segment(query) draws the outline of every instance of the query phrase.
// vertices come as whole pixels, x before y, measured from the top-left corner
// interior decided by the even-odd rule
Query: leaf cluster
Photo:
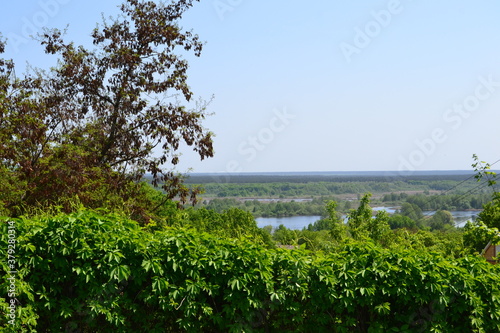
[[[221,332],[309,331],[322,332],[423,332],[492,332],[500,330],[500,288],[498,284],[498,268],[479,258],[467,256],[454,261],[434,253],[398,249],[386,250],[368,243],[352,241],[330,254],[313,254],[304,250],[270,250],[245,240],[224,240],[204,233],[172,228],[151,232],[140,228],[138,224],[117,215],[100,215],[90,211],[35,219],[16,219],[18,238],[19,278],[16,283],[19,290],[17,331],[51,332],[77,329],[95,332]],[[0,246],[5,249],[7,243],[7,219],[3,219]],[[2,301],[0,325],[6,329],[6,303]],[[3,263],[1,268],[3,277],[8,269]],[[6,288],[7,281],[3,278],[1,287]]]
[[[190,190],[182,184],[183,178],[172,170],[179,162],[178,150],[181,144],[189,145],[202,159],[213,156],[212,134],[202,126],[208,103],[203,101],[193,102],[193,93],[187,83],[188,63],[177,51],[190,52],[199,57],[203,45],[198,36],[181,28],[178,21],[195,0],[181,0],[168,3],[149,1],[125,0],[120,7],[122,15],[104,22],[92,32],[94,49],[66,41],[61,30],[45,30],[38,38],[46,53],[59,56],[58,66],[46,71],[37,68],[21,76],[15,76],[13,61],[0,59],[0,176],[0,201],[9,215],[20,216],[31,206],[48,207],[58,204],[61,198],[72,200],[76,197],[87,207],[106,207],[105,197],[116,197],[125,202],[133,200],[139,190],[130,184],[140,182],[146,173],[150,175],[155,186],[162,186],[168,198],[195,202],[199,189]],[[4,52],[5,44],[0,38],[0,53]]]

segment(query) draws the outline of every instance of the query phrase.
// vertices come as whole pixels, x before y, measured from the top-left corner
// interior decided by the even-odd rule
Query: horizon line
[[[184,174],[191,175],[243,175],[266,174],[397,174],[402,175],[423,174],[421,173],[430,174],[440,174],[444,173],[465,174],[473,174],[478,172],[471,170],[459,170],[412,170],[414,171],[406,170],[402,170],[398,171],[394,170],[377,170],[355,171],[259,171],[237,172],[229,172],[225,171],[213,172],[190,172]],[[500,173],[500,170],[487,170],[496,173]]]

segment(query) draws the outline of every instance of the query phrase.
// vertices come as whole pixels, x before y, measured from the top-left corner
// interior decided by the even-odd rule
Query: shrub
[[[267,249],[247,239],[224,239],[196,231],[176,228],[159,228],[155,231],[147,231],[136,223],[116,214],[100,215],[89,210],[71,214],[37,218],[2,219],[1,248],[7,248],[9,223],[16,226],[17,306],[15,332],[59,332],[77,329],[83,332],[261,332],[269,331],[322,332],[424,332],[494,332],[500,330],[500,288],[498,284],[499,268],[487,263],[481,258],[472,256],[451,260],[434,253],[396,249],[387,250],[368,242],[348,241],[346,245],[329,254],[312,253],[300,248],[295,250]],[[7,304],[10,300],[2,298],[0,326],[8,332]],[[2,261],[2,289],[7,291],[9,266]]]

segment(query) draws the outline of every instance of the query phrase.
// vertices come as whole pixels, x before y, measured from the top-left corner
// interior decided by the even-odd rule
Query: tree
[[[407,228],[408,229],[416,229],[416,222],[407,216],[406,216],[399,214],[394,214],[389,218],[388,223],[391,229]]]
[[[496,184],[497,174],[491,170],[491,165],[483,161],[480,161],[478,157],[474,153],[473,158],[475,162],[472,166],[476,172],[475,177],[479,183],[483,178],[487,180],[487,184],[493,191],[492,200],[483,206],[483,211],[478,215],[478,220],[484,223],[487,227],[500,229],[500,193],[496,189]]]
[[[475,252],[480,253],[486,246],[490,241],[496,244],[500,241],[500,235],[499,230],[495,227],[490,227],[480,220],[477,220],[473,222],[467,222],[463,229],[464,230],[463,237],[465,247],[469,249],[469,251],[473,253]]]
[[[297,231],[286,228],[283,224],[280,224],[273,234],[273,239],[277,242],[282,245],[296,245],[298,242],[298,236]]]
[[[366,193],[361,199],[359,207],[355,210],[351,210],[347,216],[348,221],[347,223],[348,231],[353,239],[360,240],[370,239],[375,242],[386,246],[386,239],[390,231],[390,227],[388,223],[389,215],[386,211],[381,211],[377,212],[376,216],[373,216],[373,211],[370,205],[370,201],[371,193]]]
[[[162,186],[168,200],[177,197],[184,203],[190,198],[195,202],[197,190],[190,192],[182,183],[182,177],[171,170],[179,161],[178,149],[182,142],[190,146],[202,159],[213,156],[212,134],[200,124],[206,116],[207,102],[201,100],[193,102],[193,93],[187,83],[188,62],[176,53],[180,48],[200,56],[203,44],[196,35],[189,31],[183,31],[178,22],[184,13],[196,0],[179,0],[158,4],[153,1],[125,0],[120,7],[122,15],[97,27],[92,34],[95,50],[64,41],[62,32],[58,30],[46,30],[39,38],[47,53],[61,56],[58,66],[48,71],[37,70],[20,78],[14,77],[12,61],[0,60],[0,160],[2,164],[0,172],[9,173],[21,184],[25,184],[22,195],[15,200],[10,198],[6,206],[33,205],[41,201],[52,203],[62,196],[78,196],[84,203],[92,206],[102,204],[95,202],[114,194],[126,201],[131,198],[132,184],[141,181],[146,173],[150,174],[153,186]],[[103,193],[98,198],[92,197],[99,188]],[[0,53],[4,52],[4,43],[0,42]]]
[[[330,220],[331,219],[320,219],[313,223],[308,225],[307,230],[310,231],[333,230],[332,229],[332,224]]]
[[[483,206],[483,210],[478,214],[478,220],[484,223],[487,227],[500,229],[500,196],[496,193],[493,200]]]
[[[400,214],[404,216],[406,216],[417,222],[421,220],[423,218],[423,214],[422,211],[418,205],[407,202],[406,202],[404,203],[403,203],[400,210]]]
[[[348,200],[347,199],[344,203],[344,211],[348,211],[350,210],[352,206],[350,201]]]
[[[329,216],[324,220],[330,227],[330,233],[333,239],[339,242],[347,237],[347,227],[344,222],[342,218],[336,209],[337,205],[336,201],[331,200],[326,203],[326,210]]]
[[[368,224],[371,218],[373,213],[371,207],[369,206],[371,194],[367,193],[361,198],[359,207],[355,210],[351,210],[348,215],[348,226],[351,234],[354,239],[359,240],[366,236]]]
[[[380,211],[379,210],[374,218],[370,218],[367,222],[367,229],[369,237],[373,240],[378,243],[383,243],[386,237],[390,232],[390,227],[388,223],[389,218],[389,214],[384,210]]]
[[[454,224],[454,220],[452,215],[449,211],[443,210],[438,210],[430,219],[428,223],[432,231],[433,230],[442,230],[447,226],[453,226]]]

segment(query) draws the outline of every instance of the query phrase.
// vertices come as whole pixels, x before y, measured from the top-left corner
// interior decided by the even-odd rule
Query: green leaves
[[[120,263],[123,257],[125,256],[117,249],[110,252],[107,252],[105,256],[104,255],[104,260],[108,262],[109,263],[111,262]]]
[[[125,265],[119,265],[112,268],[110,274],[110,278],[113,279],[117,280],[119,282],[128,279],[131,273],[129,266]]]
[[[452,260],[433,253],[397,249],[387,250],[370,243],[352,242],[328,254],[309,252],[303,249],[289,250],[269,250],[245,240],[222,240],[206,234],[179,229],[167,229],[150,233],[128,220],[115,215],[101,216],[89,210],[73,214],[35,220],[21,219],[17,221],[19,238],[19,298],[23,312],[22,323],[37,331],[59,331],[64,327],[76,326],[93,332],[169,331],[329,331],[333,327],[341,333],[355,330],[379,332],[448,331],[459,332],[481,331],[492,332],[500,330],[500,287],[498,283],[499,267],[487,264],[481,258],[468,257]],[[7,235],[0,237],[2,247],[6,245]],[[5,278],[1,287],[7,287]]]
[[[153,292],[162,294],[166,292],[169,286],[169,284],[168,282],[165,278],[161,278],[156,276],[154,278],[153,276],[152,290]]]
[[[232,290],[238,290],[242,289],[240,287],[240,281],[238,279],[234,278],[232,279],[228,282],[228,284]]]
[[[383,315],[387,315],[389,314],[391,310],[390,304],[389,302],[385,302],[381,304],[374,307],[375,310],[378,314]]]
[[[46,70],[36,69],[17,78],[14,63],[0,58],[0,179],[0,209],[13,216],[20,216],[35,208],[46,210],[59,206],[62,211],[71,212],[82,203],[85,207],[127,209],[145,224],[163,203],[150,201],[137,184],[147,172],[155,185],[162,185],[168,199],[179,198],[183,203],[189,200],[195,202],[199,189],[189,189],[183,185],[183,177],[168,169],[178,163],[180,154],[176,153],[182,143],[188,144],[202,159],[213,156],[212,133],[202,126],[209,102],[200,99],[195,103],[190,103],[193,94],[187,83],[188,62],[176,53],[180,47],[199,56],[203,45],[196,34],[181,29],[177,23],[184,12],[191,7],[194,0],[183,0],[164,2],[125,0],[120,7],[121,15],[105,21],[92,32],[93,46],[89,47],[65,40],[64,34],[59,29],[45,29],[38,39],[47,54],[58,56],[57,65]],[[0,51],[4,50],[5,42],[2,38],[0,42]],[[182,106],[182,100],[192,107]]]

